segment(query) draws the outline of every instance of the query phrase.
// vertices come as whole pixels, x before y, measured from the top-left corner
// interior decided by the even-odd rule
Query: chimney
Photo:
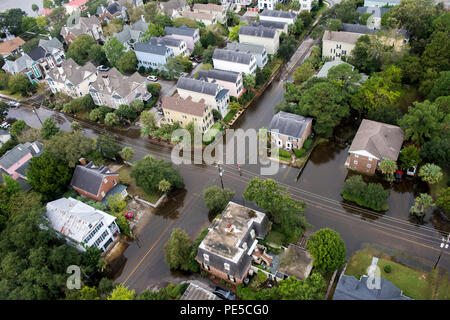
[[[106,87],[107,86],[108,88],[109,84],[109,78],[107,74],[102,74],[103,81]]]
[[[87,163],[85,158],[80,158],[79,161],[82,165],[86,165]]]

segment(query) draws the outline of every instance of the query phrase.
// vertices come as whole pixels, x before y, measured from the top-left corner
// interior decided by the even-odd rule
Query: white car
[[[407,174],[409,176],[414,176],[416,172],[417,167],[415,166],[412,167],[407,169],[406,175]]]
[[[8,104],[8,106],[15,107],[19,107],[20,105],[20,103],[18,102],[13,101],[9,101]]]
[[[147,79],[147,81],[151,81],[155,82],[159,80],[158,79],[156,76],[149,76],[145,79]]]

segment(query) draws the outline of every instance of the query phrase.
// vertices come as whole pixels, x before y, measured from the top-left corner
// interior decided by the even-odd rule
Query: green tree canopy
[[[307,242],[307,248],[313,257],[314,259],[314,267],[323,272],[330,273],[344,266],[346,259],[346,249],[345,244],[338,232],[328,228],[324,228],[316,232]]]
[[[56,135],[50,138],[44,147],[44,151],[47,151],[52,154],[57,158],[66,161],[69,166],[70,167],[74,168],[80,158],[88,153],[93,150],[94,142],[91,138],[86,138],[81,132],[61,132]]]
[[[48,119],[45,119],[42,125],[40,132],[42,138],[46,140],[57,134],[60,130],[55,120],[51,118],[46,118]]]
[[[431,163],[428,163],[424,165],[419,169],[418,175],[422,180],[429,183],[429,184],[433,184],[439,182],[442,178],[443,175],[440,167],[436,165]]]
[[[234,192],[228,189],[223,190],[217,186],[212,186],[203,190],[203,198],[205,202],[206,207],[211,211],[209,212],[219,213],[223,211],[228,203],[228,202],[232,200],[234,196]]]
[[[111,135],[107,134],[103,134],[97,138],[96,145],[96,150],[102,154],[105,157],[109,159],[115,159],[121,149],[120,145],[116,143],[114,139]]]
[[[72,58],[76,63],[80,65],[84,65],[87,61],[89,57],[89,52],[95,44],[95,40],[91,36],[86,34],[83,34],[79,36],[70,44],[66,54],[67,59]]]
[[[165,244],[164,249],[164,253],[165,259],[171,269],[179,269],[187,272],[190,268],[189,259],[193,244],[193,242],[186,232],[179,228],[175,228],[172,232],[169,241]]]

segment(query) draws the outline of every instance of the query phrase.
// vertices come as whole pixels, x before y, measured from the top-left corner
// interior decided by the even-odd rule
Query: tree
[[[123,54],[117,62],[117,67],[120,72],[124,74],[125,73],[130,73],[136,71],[137,65],[137,60],[135,52],[133,50],[129,50]]]
[[[422,56],[422,61],[426,68],[427,67],[432,68],[437,71],[445,71],[450,69],[450,61],[449,63],[450,56],[449,49],[450,51],[450,46],[447,40],[449,36],[450,32],[448,30],[445,32],[440,31],[433,33],[431,40],[425,47],[424,52]]]
[[[0,116],[3,116],[3,114],[7,114],[9,110],[9,108],[8,104],[2,101],[0,101]]]
[[[442,189],[439,192],[439,196],[436,200],[436,205],[443,209],[446,213],[449,213],[450,211],[450,187],[446,187],[448,188]]]
[[[80,65],[84,65],[88,59],[90,49],[94,46],[96,42],[91,36],[86,34],[83,34],[79,36],[70,44],[66,54],[67,59],[72,58],[76,63]]]
[[[133,158],[135,154],[134,150],[130,147],[124,147],[120,153],[121,156],[123,160],[127,161],[132,159]]]
[[[116,193],[116,194],[108,196],[106,200],[107,200],[107,204],[111,211],[117,214],[122,212],[125,210],[126,210],[127,205],[125,200],[123,199],[121,194]]]
[[[107,134],[103,134],[97,138],[96,145],[96,150],[102,154],[105,157],[109,159],[115,159],[118,154],[120,150],[120,145],[117,144],[112,136]]]
[[[147,91],[152,94],[152,97],[156,97],[155,98],[159,96],[162,86],[158,83],[149,83],[151,84],[147,84]]]
[[[147,127],[153,129],[156,127],[155,113],[149,111],[145,111],[141,113],[140,120],[141,124],[145,127]]]
[[[446,133],[446,134],[436,137],[432,139],[424,144],[421,150],[421,154],[423,158],[430,162],[433,162],[443,167],[449,166],[450,162],[450,148],[447,147],[450,145],[450,133]]]
[[[229,40],[232,41],[238,41],[239,39],[239,32],[241,25],[237,25],[233,27],[232,27],[229,33]]]
[[[133,121],[138,115],[135,109],[129,105],[123,104],[116,109],[115,113],[122,119],[129,120]]]
[[[444,115],[436,105],[427,100],[423,102],[415,102],[413,108],[412,106],[408,108],[408,113],[403,116],[399,123],[401,127],[405,132],[405,139],[410,139],[422,145],[426,141],[438,136],[441,131],[442,126],[441,122],[443,119]]]
[[[7,30],[12,34],[16,36],[20,35],[22,31],[22,19],[26,16],[26,12],[18,8],[12,8],[14,9],[9,9],[1,13],[0,14],[0,24],[3,28]]]
[[[21,187],[18,181],[14,180],[11,176],[8,175],[3,173],[2,175],[3,181],[5,185],[5,189],[6,191],[10,196],[21,191]]]
[[[351,52],[351,54],[348,58],[348,62],[359,70],[365,73],[370,74],[374,72],[379,71],[381,68],[380,53],[374,50],[375,45],[373,44],[369,35],[363,35],[358,38],[356,42],[355,46]]]
[[[280,45],[278,50],[277,53],[278,56],[285,60],[288,60],[294,52],[297,46],[298,42],[293,35],[285,35],[284,37],[280,36]]]
[[[399,156],[399,160],[401,164],[401,168],[407,169],[418,165],[421,161],[420,153],[420,149],[419,149],[413,145],[409,145],[411,146],[404,147],[400,152]]]
[[[174,188],[178,189],[184,186],[183,178],[179,174],[178,170],[172,167],[172,163],[161,160],[157,160],[150,156],[147,156],[142,159],[136,162],[132,168],[131,176],[135,179],[138,186],[142,187],[147,194],[151,194],[159,189],[158,188],[159,182],[164,179],[168,181]]]
[[[72,170],[64,161],[57,158],[47,151],[46,151],[39,157],[33,157],[30,162],[29,168],[26,173],[27,179],[31,187],[36,191],[42,194],[45,198],[47,200],[53,199],[64,192],[72,176]]]
[[[232,200],[234,196],[234,192],[228,189],[223,190],[215,185],[210,187],[203,190],[203,197],[205,204],[209,211],[215,213],[219,213],[223,211],[228,203]]]
[[[40,132],[42,138],[46,140],[50,139],[50,138],[58,133],[59,133],[60,130],[55,120],[51,118],[46,118],[48,119],[45,119],[42,125]]]
[[[74,168],[80,158],[88,153],[93,150],[94,141],[90,138],[86,138],[81,132],[67,132],[63,131],[50,138],[44,147],[44,151],[47,151],[52,154],[57,158],[66,161],[69,167]]]
[[[306,246],[314,259],[313,266],[318,270],[326,273],[330,273],[344,266],[346,259],[346,249],[345,244],[338,232],[328,228],[324,228],[316,232],[308,241]]]
[[[315,70],[313,66],[310,62],[307,61],[303,63],[294,71],[293,77],[296,84],[301,84],[315,74]]]
[[[110,126],[114,126],[119,124],[119,118],[117,114],[113,112],[111,112],[106,114],[104,119],[105,123],[106,124]]]
[[[349,108],[344,95],[333,84],[326,82],[321,82],[314,85],[309,89],[304,92],[300,99],[296,113],[303,115],[311,116],[315,118],[316,122],[314,126],[314,131],[318,134],[328,136],[332,135],[334,128],[340,123],[342,119],[349,115]]]
[[[367,25],[367,23],[369,19],[372,15],[371,13],[367,12],[365,12],[360,18],[359,24],[360,23],[362,25]]]
[[[140,99],[134,99],[130,104],[131,107],[138,113],[142,112],[144,109],[144,102]],[[136,116],[137,118],[137,115]]]
[[[249,91],[256,87],[256,81],[255,76],[251,74],[248,74],[243,77],[243,85],[245,89]]]
[[[313,273],[304,281],[299,281],[294,277],[290,277],[284,280],[280,281],[278,286],[270,290],[276,291],[272,294],[277,298],[281,300],[322,300],[324,296],[323,292],[326,287],[326,282],[322,276],[318,273]]]
[[[99,300],[98,294],[97,292],[97,288],[93,287],[85,286],[80,290],[80,293],[79,300]]]
[[[51,9],[54,5],[53,6],[53,1],[51,0],[43,0],[43,8],[47,9]]]
[[[117,63],[124,53],[126,49],[124,45],[115,37],[112,37],[111,39],[104,44],[103,49],[107,58],[113,66],[117,66]]]
[[[204,50],[203,55],[203,63],[213,64],[212,58],[214,51],[217,47],[215,46],[209,46]]]
[[[330,81],[334,81],[343,84],[341,85],[353,84],[357,82],[361,79],[361,74],[355,69],[350,65],[346,63],[341,64],[333,67],[329,69],[327,76],[327,77]]]
[[[160,181],[158,185],[158,190],[163,193],[167,193],[170,190],[171,186],[170,182],[164,179]]]
[[[341,192],[341,194],[344,200],[355,202],[359,205],[365,207],[378,211],[383,211],[388,209],[387,199],[389,195],[389,190],[385,190],[381,184],[377,183],[372,183],[366,184],[360,175],[355,175],[348,178],[345,182],[344,187]]]
[[[111,295],[106,299],[109,300],[134,300],[135,292],[134,290],[127,289],[129,288],[122,285],[118,285],[113,291]]]
[[[434,205],[433,200],[431,196],[427,194],[421,193],[420,196],[415,198],[415,204],[410,209],[410,213],[419,217],[422,217],[426,209],[427,208]]]
[[[79,131],[81,131],[83,129],[82,125],[78,122],[76,121],[74,121],[72,122],[70,127],[71,127],[72,132]]]
[[[326,21],[326,29],[332,31],[338,31],[342,29],[342,21],[338,19],[330,19]]]
[[[439,182],[442,178],[443,175],[440,167],[436,165],[431,163],[428,163],[424,165],[419,169],[418,176],[424,181],[430,183],[428,184],[433,184]]]
[[[443,72],[441,76],[437,79],[436,80],[432,89],[428,97],[431,101],[433,101],[438,98],[442,96],[450,96],[450,71],[446,71],[448,72]]]
[[[103,47],[96,43],[92,45],[88,51],[88,59],[89,59],[95,62],[100,65],[103,65],[107,63],[107,59],[105,53],[102,48]]]
[[[175,228],[172,232],[169,241],[165,244],[164,249],[164,253],[165,259],[170,269],[179,269],[185,271],[189,271],[189,259],[193,244],[193,242],[185,231],[179,228]]]
[[[11,94],[19,93],[23,96],[25,96],[30,92],[32,91],[32,86],[29,80],[26,75],[20,74],[17,74],[10,76],[8,82],[8,88]]]
[[[29,127],[25,122],[24,120],[17,120],[12,124],[10,128],[10,132],[11,136],[18,137],[22,132],[24,130],[28,129]]]
[[[394,179],[394,174],[397,169],[397,166],[396,161],[395,161],[391,159],[383,159],[379,164],[379,168],[382,172],[382,173],[386,175],[386,180],[392,182]]]

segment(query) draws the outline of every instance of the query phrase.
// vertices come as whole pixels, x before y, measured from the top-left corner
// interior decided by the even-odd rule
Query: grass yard
[[[135,184],[135,180],[130,176],[131,172],[131,168],[128,166],[123,166],[119,171],[119,177],[120,183],[127,185],[127,191],[130,195],[135,196],[139,196],[139,198],[152,203],[156,203],[160,196],[158,193],[148,194],[140,187]]]
[[[11,94],[9,90],[0,90],[0,94],[1,94],[14,98],[18,100],[22,100],[24,99],[21,94],[17,93],[13,94]]]
[[[381,277],[391,282],[403,291],[403,294],[416,300],[432,300],[437,283],[439,269],[434,270],[430,273],[420,270],[413,269],[393,261],[391,257],[372,248],[366,248],[355,253],[349,260],[345,274],[347,275],[354,276],[359,279],[362,275],[367,274],[367,269],[371,263],[373,255],[379,257],[378,265],[381,272]],[[447,273],[445,273],[440,282],[436,299],[448,299],[450,292]],[[391,273],[386,273],[383,268],[387,265],[391,265]]]

